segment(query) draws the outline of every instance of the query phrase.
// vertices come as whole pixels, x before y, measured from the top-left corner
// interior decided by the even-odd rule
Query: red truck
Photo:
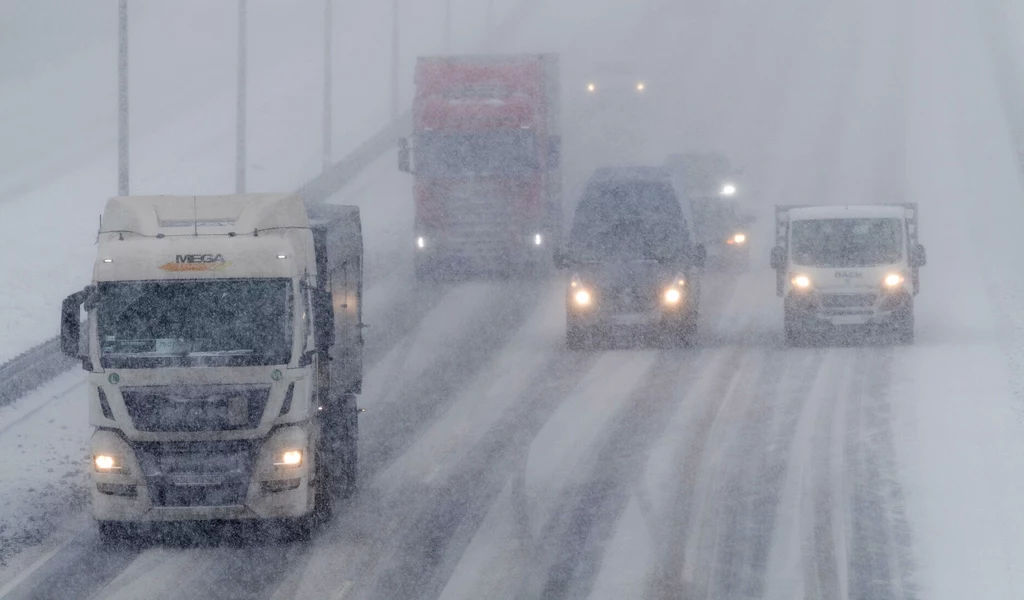
[[[562,203],[559,68],[557,55],[509,55],[421,57],[416,65],[412,140],[400,139],[399,169],[414,174],[415,227],[413,243],[417,278],[429,278],[452,273],[511,273],[548,268],[561,233]]]

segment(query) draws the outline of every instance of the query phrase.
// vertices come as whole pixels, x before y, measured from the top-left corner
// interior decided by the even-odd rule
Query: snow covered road
[[[615,29],[579,30],[561,42],[578,53],[598,31],[643,45],[637,54],[674,54],[686,109],[673,103],[660,112],[666,126],[648,141],[647,153],[662,156],[693,136],[742,156],[764,202],[759,236],[768,238],[772,203],[917,201],[929,258],[917,307],[918,345],[892,348],[866,340],[843,340],[834,348],[787,349],[782,345],[781,314],[765,245],[749,273],[706,275],[700,343],[690,350],[649,350],[624,346],[591,353],[565,351],[561,282],[475,282],[416,288],[409,279],[408,181],[393,173],[394,156],[385,156],[336,200],[363,204],[380,273],[368,293],[367,382],[361,401],[361,490],[308,546],[253,539],[249,525],[134,547],[105,549],[73,504],[79,480],[62,487],[64,511],[49,529],[50,542],[13,559],[0,574],[0,599],[74,598],[607,599],[629,598],[923,600],[1017,597],[1024,586],[1024,422],[1021,418],[1024,289],[1018,231],[1024,212],[1011,125],[987,36],[1012,27],[992,27],[990,5],[954,1],[870,0],[858,3],[787,2],[775,7],[736,1],[677,3],[652,1]],[[75,374],[0,412],[0,451],[50,453],[66,462],[79,455],[89,431],[75,415]],[[49,480],[6,469],[0,479],[18,494],[8,513],[37,517],[62,509],[32,507],[29,487]],[[551,3],[531,32],[537,37],[567,5]],[[58,434],[34,435],[52,425],[70,427]]]

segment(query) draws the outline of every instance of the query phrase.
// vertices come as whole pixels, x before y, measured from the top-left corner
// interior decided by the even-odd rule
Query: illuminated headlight
[[[646,86],[644,82],[638,82],[636,85],[636,90],[639,92],[643,92],[646,90]]]
[[[533,241],[534,245],[539,246],[543,245],[543,238],[542,234],[538,233],[533,236]]]
[[[801,289],[806,289],[810,287],[811,281],[809,277],[805,275],[798,275],[792,278],[791,282],[794,287]]]
[[[732,196],[736,194],[737,190],[736,185],[729,183],[722,186],[721,195],[726,196]]]
[[[682,295],[679,289],[674,288],[670,288],[664,292],[663,299],[666,305],[675,305],[679,303],[682,299]]]
[[[596,84],[594,83],[588,83],[587,86],[587,91],[591,93],[595,92],[597,88]]]
[[[421,236],[416,238],[416,244],[417,248],[421,249],[425,248],[426,242],[425,238]]]
[[[731,239],[731,243],[741,245],[745,243],[748,237],[743,233],[736,233]]]
[[[104,454],[94,455],[94,465],[97,472],[114,472],[123,470],[118,459],[113,456]]]
[[[589,291],[584,289],[580,289],[575,292],[574,296],[575,303],[580,306],[589,306],[592,301],[592,297]]]
[[[297,467],[302,465],[303,453],[301,450],[288,450],[277,455],[274,464],[276,466]]]
[[[891,288],[896,287],[900,285],[904,282],[904,278],[902,275],[895,273],[887,274],[883,280],[884,285]]]

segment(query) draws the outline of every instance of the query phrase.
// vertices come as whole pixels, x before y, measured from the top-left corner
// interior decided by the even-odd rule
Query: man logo
[[[185,255],[176,255],[174,262],[169,262],[159,267],[162,270],[174,272],[215,271],[225,269],[229,264],[222,254],[187,254]]]

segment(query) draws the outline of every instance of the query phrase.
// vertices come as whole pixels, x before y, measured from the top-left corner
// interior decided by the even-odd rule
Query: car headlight
[[[537,246],[542,246],[543,244],[543,237],[541,233],[537,233],[533,236],[532,240],[534,245]]]
[[[736,233],[729,241],[730,244],[743,245],[747,240],[747,236],[743,233]]]
[[[302,450],[287,450],[277,454],[275,458],[274,466],[295,467],[302,466],[303,454]]]
[[[723,186],[720,192],[722,196],[732,196],[736,194],[737,190],[736,186],[731,183],[727,183],[723,185]]]
[[[105,473],[122,471],[121,461],[116,456],[105,454],[94,455],[94,465],[97,472]]]
[[[573,297],[575,302],[578,306],[589,306],[592,302],[592,297],[589,291],[584,289],[578,289],[575,293]]]
[[[806,289],[810,287],[811,281],[809,277],[805,275],[797,275],[791,279],[791,282],[794,287],[801,289]]]
[[[680,290],[674,287],[666,290],[663,295],[663,299],[666,305],[675,305],[679,303],[682,299],[682,294]]]
[[[892,288],[901,285],[904,281],[903,275],[896,273],[891,273],[884,276],[883,282],[886,287]]]
[[[421,236],[416,238],[416,245],[418,249],[424,249],[426,245],[426,241],[424,237]]]

